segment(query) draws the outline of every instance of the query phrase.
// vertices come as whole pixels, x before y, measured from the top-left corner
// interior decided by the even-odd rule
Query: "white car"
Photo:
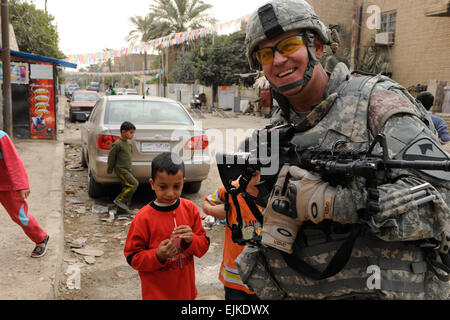
[[[126,90],[125,88],[125,93],[123,94],[128,95],[138,95],[138,93],[137,89],[131,88],[127,88]]]

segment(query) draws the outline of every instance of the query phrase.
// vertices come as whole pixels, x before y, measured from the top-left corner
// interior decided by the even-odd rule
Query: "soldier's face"
[[[271,82],[277,87],[282,87],[303,79],[309,60],[306,44],[298,50],[289,55],[283,55],[279,52],[275,50],[272,63],[262,64],[262,68],[267,78]],[[292,30],[270,40],[264,40],[259,45],[259,49],[274,46],[281,41],[298,34],[299,30]],[[282,93],[287,96],[295,94],[303,88],[301,86]],[[322,48],[322,53],[315,50],[317,59],[320,59],[323,54],[323,45]],[[315,45],[316,47],[316,42],[321,43],[316,40]]]

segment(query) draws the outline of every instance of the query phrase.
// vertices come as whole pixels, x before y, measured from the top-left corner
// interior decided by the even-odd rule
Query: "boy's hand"
[[[176,227],[173,232],[175,236],[179,237],[187,243],[191,243],[193,238],[193,235],[192,230],[189,226],[185,225],[181,225],[181,226]]]
[[[29,196],[30,192],[30,189],[22,189],[24,190],[19,190],[18,192],[20,197],[22,197],[20,198],[24,200]]]
[[[162,263],[160,264],[164,264],[168,258],[171,258],[175,256],[178,252],[176,248],[170,239],[164,239],[159,245],[156,251],[156,253],[158,260]]]

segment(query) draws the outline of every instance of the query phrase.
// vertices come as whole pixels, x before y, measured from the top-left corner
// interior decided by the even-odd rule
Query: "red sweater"
[[[25,169],[24,165],[13,143],[9,137],[5,132],[0,130],[0,191],[17,191],[27,189],[29,189],[29,184],[27,175]]]
[[[146,300],[192,300],[196,298],[197,294],[195,279],[194,256],[201,258],[209,248],[209,240],[202,225],[199,211],[197,207],[192,201],[181,198],[174,205],[167,207],[160,207],[152,202],[144,207],[137,213],[130,226],[124,250],[124,254],[129,264],[138,271],[141,279],[142,297]],[[193,232],[193,240],[188,246],[181,249],[181,253],[161,264],[156,255],[156,250],[162,241],[169,238],[175,226],[174,217],[178,226],[183,225],[189,225]]]

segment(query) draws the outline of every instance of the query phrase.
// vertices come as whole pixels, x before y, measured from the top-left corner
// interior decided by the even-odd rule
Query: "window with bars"
[[[381,13],[381,20],[380,29],[377,30],[378,33],[386,32],[390,31],[395,32],[396,26],[396,22],[397,10],[392,10],[394,11],[390,11]]]

